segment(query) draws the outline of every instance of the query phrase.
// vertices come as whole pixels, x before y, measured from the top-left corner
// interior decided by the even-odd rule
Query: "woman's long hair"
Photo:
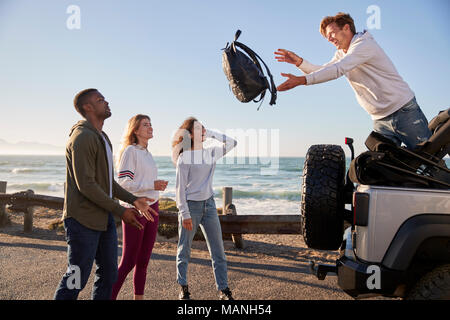
[[[194,124],[199,121],[194,117],[190,117],[184,120],[182,124],[177,131],[172,141],[172,160],[175,165],[179,156],[183,151],[192,149],[193,147],[194,139],[191,139],[191,135],[193,135],[194,131]]]
[[[128,120],[128,122],[123,134],[121,148],[119,154],[119,156],[117,162],[117,166],[119,166],[121,158],[125,149],[130,145],[136,144],[139,142],[135,133],[139,128],[140,124],[142,120],[147,119],[150,121],[150,117],[146,115],[140,114],[135,115],[135,116]]]

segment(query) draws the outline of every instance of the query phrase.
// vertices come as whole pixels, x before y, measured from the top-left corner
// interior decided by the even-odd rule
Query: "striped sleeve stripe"
[[[128,177],[133,180],[134,178],[134,173],[128,170],[124,171],[122,171],[120,172],[118,177],[119,179],[122,178]]]
[[[128,174],[122,174],[121,176],[120,174],[118,178],[120,179],[123,178],[128,177],[132,180],[134,180],[134,177],[132,175]]]
[[[133,172],[129,170],[122,170],[124,171],[120,171],[119,174],[125,173],[129,173],[133,175],[134,175],[134,172]]]

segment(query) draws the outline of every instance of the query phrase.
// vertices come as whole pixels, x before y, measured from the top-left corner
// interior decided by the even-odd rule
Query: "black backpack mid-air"
[[[244,102],[248,102],[252,101],[257,102],[262,101],[268,88],[271,94],[270,105],[274,105],[276,100],[277,93],[273,78],[267,66],[261,58],[252,50],[237,40],[242,31],[238,30],[233,41],[230,45],[227,43],[222,56],[222,65],[226,76],[229,81],[231,89],[239,101]],[[270,84],[266,77],[260,64],[258,59],[263,63],[270,79]],[[240,48],[247,54],[245,54],[236,48]],[[259,100],[254,100],[259,96]]]

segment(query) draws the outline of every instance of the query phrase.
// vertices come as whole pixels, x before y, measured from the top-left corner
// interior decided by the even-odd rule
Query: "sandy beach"
[[[309,273],[308,264],[310,260],[321,263],[332,263],[337,257],[337,251],[321,251],[308,249],[300,235],[243,235],[245,243],[244,249],[236,249],[231,241],[224,241],[228,263],[229,283],[236,299],[257,300],[306,300],[353,299],[339,289],[335,276],[330,276],[324,281],[318,280]],[[0,300],[31,300],[52,299],[55,290],[67,266],[66,244],[63,230],[48,230],[49,223],[61,217],[61,211],[42,208],[35,209],[33,234],[23,234],[23,213],[10,213],[11,224],[0,229]],[[148,269],[145,298],[152,300],[177,300],[178,286],[175,281],[175,262],[177,237],[168,238],[158,235]],[[191,260],[189,267],[189,284],[192,298],[196,300],[214,300],[218,298],[206,243],[202,241],[194,241]],[[133,295],[132,275],[130,273],[117,299],[132,299]],[[91,290],[94,276],[93,272],[86,287],[80,294],[79,299],[90,299]],[[118,228],[119,246],[119,259],[121,255],[121,228]]]

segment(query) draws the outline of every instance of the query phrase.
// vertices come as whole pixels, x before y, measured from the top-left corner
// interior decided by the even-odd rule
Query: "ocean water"
[[[304,158],[296,158],[262,159],[254,158],[228,158],[217,164],[213,182],[217,208],[222,206],[222,187],[233,187],[233,201],[239,214],[299,214],[301,178]],[[11,155],[0,155],[0,181],[7,181],[7,193],[11,193],[31,189],[37,194],[64,197],[65,169],[65,156]],[[160,197],[167,197],[175,199],[175,169],[169,157],[158,157],[154,157],[158,167],[158,178],[170,181],[166,190],[160,193]]]
[[[226,159],[217,164],[213,184],[217,208],[222,206],[222,187],[233,187],[233,201],[239,214],[300,214],[300,208],[302,173],[304,158],[286,158],[272,159],[244,158]],[[65,156],[22,156],[0,155],[0,181],[7,181],[7,193],[11,193],[31,189],[37,194],[49,195],[63,197],[64,193],[65,171]],[[160,193],[160,197],[167,197],[175,199],[175,169],[169,157],[158,157],[154,157],[158,167],[159,179],[169,180],[167,189]],[[447,157],[446,162],[450,167],[450,161]],[[349,159],[347,159],[347,169],[349,165]]]

